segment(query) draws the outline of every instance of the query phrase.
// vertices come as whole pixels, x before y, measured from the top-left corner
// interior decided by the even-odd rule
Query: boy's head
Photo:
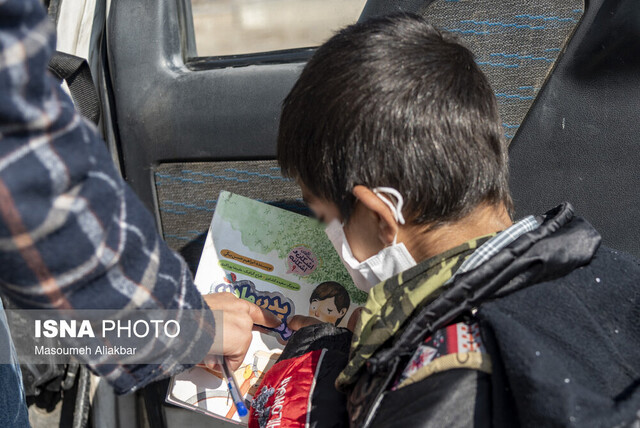
[[[480,205],[504,205],[510,210],[511,204],[508,188],[507,148],[504,140],[495,97],[489,83],[476,64],[472,53],[449,34],[436,29],[417,16],[400,15],[380,18],[347,27],[335,35],[317,50],[284,102],[278,140],[278,159],[284,173],[298,180],[311,207],[325,221],[335,218],[348,222],[356,207],[355,186],[362,185],[369,189],[383,186],[396,188],[405,199],[403,213],[408,224],[434,227],[462,219]]]
[[[330,323],[337,326],[345,316],[350,304],[350,298],[348,293],[342,285],[333,281],[320,283],[315,289],[310,297],[309,315],[322,321]]]

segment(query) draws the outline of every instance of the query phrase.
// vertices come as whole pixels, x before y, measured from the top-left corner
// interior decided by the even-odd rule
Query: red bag
[[[310,413],[311,399],[316,384],[316,380],[325,350],[321,349],[307,353],[301,356],[278,362],[266,374],[253,400],[250,413],[249,428],[303,427],[307,424]]]

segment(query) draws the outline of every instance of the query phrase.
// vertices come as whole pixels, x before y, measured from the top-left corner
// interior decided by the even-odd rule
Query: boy
[[[510,217],[512,203],[508,188],[507,152],[493,91],[468,50],[447,33],[439,31],[417,17],[404,15],[377,19],[343,29],[317,50],[283,104],[277,154],[284,173],[297,180],[310,207],[327,226],[327,233],[357,285],[370,293],[348,347],[343,345],[348,331],[298,318],[289,323],[299,329],[262,385],[264,393],[252,413],[252,426],[296,426],[300,424],[370,426],[627,426],[637,421],[640,404],[640,332],[637,325],[640,273],[637,259],[600,246],[600,235],[566,203],[538,217],[530,216],[514,224]],[[326,385],[331,365],[339,367],[334,389]],[[277,416],[268,394],[272,387],[281,404]]]

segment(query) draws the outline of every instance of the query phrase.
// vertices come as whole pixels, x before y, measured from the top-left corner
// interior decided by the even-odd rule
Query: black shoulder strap
[[[57,77],[67,82],[73,100],[77,110],[86,118],[97,124],[100,116],[100,105],[98,95],[94,85],[90,69],[86,60],[82,58],[61,52],[55,52],[48,65],[49,70]]]

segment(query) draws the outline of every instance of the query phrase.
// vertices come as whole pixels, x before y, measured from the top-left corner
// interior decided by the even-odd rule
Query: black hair
[[[335,306],[337,310],[348,309],[350,305],[350,297],[347,291],[340,283],[333,281],[327,281],[320,284],[315,288],[310,297],[309,302],[310,303],[314,300],[320,301],[334,297]],[[336,320],[335,325],[339,325],[345,315]]]
[[[369,187],[388,186],[396,188],[405,198],[404,215],[410,223],[437,225],[461,219],[482,203],[496,205],[503,202],[511,212],[512,204],[508,189],[507,145],[503,136],[495,97],[488,81],[475,62],[473,54],[452,35],[437,29],[418,16],[403,14],[383,17],[349,26],[337,33],[319,48],[305,67],[299,79],[284,101],[278,137],[278,160],[284,174],[300,181],[316,196],[335,203],[339,208],[344,221],[348,221],[356,201],[351,189],[360,184]]]

